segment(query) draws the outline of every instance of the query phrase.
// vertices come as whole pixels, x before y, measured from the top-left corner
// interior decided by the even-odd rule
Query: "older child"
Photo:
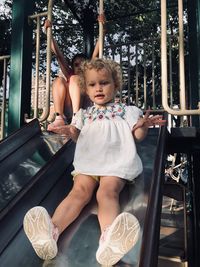
[[[35,207],[28,211],[24,219],[24,230],[38,256],[43,259],[50,259],[56,256],[57,252],[57,240],[59,235],[75,220],[82,210],[90,200],[97,187],[96,197],[98,205],[98,216],[101,232],[99,247],[96,254],[97,261],[104,266],[113,265],[121,259],[136,243],[138,239],[140,228],[139,223],[135,216],[129,213],[120,211],[119,196],[126,183],[134,180],[142,171],[142,163],[137,153],[134,139],[141,140],[146,136],[149,126],[156,124],[162,125],[164,122],[160,116],[155,116],[149,117],[149,113],[142,118],[142,112],[137,107],[129,106],[119,103],[114,103],[114,98],[122,83],[121,72],[118,64],[112,61],[97,59],[83,63],[80,74],[80,85],[83,91],[84,89],[94,105],[84,110],[80,109],[73,119],[71,124],[62,129],[75,140],[77,140],[74,162],[74,184],[72,190],[60,204],[55,211],[51,220],[46,210],[42,207]]]
[[[64,125],[71,120],[73,114],[77,112],[81,107],[86,107],[91,105],[91,103],[86,95],[81,93],[79,86],[78,80],[79,80],[78,76],[80,68],[82,62],[87,59],[86,55],[81,53],[76,55],[72,58],[71,65],[68,59],[64,57],[63,53],[59,48],[53,36],[51,42],[51,47],[52,51],[55,55],[58,61],[61,71],[58,77],[53,81],[52,88],[53,101],[54,105],[55,117],[55,121],[49,124],[47,130],[51,131],[56,133],[60,126]],[[93,51],[92,58],[97,58],[99,51],[99,40],[98,40]],[[105,18],[104,14],[98,17],[98,20],[104,24],[105,24]],[[51,22],[47,19],[44,26],[45,30],[49,27],[51,27]]]

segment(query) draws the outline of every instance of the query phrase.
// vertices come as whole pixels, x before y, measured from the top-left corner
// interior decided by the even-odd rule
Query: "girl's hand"
[[[154,115],[156,116],[150,115],[150,110],[149,110],[145,113],[144,117],[140,118],[136,124],[133,128],[133,131],[137,130],[136,129],[144,127],[147,128],[151,126],[153,126],[157,125],[161,126],[165,125],[166,122],[167,121],[162,119],[162,115]]]
[[[59,126],[54,128],[54,132],[61,135],[68,137],[66,138],[71,138],[72,140],[76,142],[78,138],[80,132],[75,126],[71,125],[65,125],[63,126]]]

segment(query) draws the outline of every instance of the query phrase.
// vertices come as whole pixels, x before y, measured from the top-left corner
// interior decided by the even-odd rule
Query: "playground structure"
[[[198,49],[199,39],[198,29],[200,9],[198,0],[188,1],[178,0],[176,6],[179,16],[178,40],[179,54],[178,58],[179,72],[179,105],[173,106],[173,94],[171,90],[173,83],[171,79],[172,73],[171,64],[172,58],[170,45],[174,41],[167,36],[167,9],[166,0],[161,0],[160,6],[161,24],[160,47],[161,77],[160,81],[162,100],[158,104],[155,91],[158,84],[154,71],[155,56],[153,47],[158,43],[158,39],[150,39],[143,42],[134,40],[130,43],[110,45],[104,48],[104,52],[101,44],[100,55],[118,60],[122,67],[125,80],[127,86],[121,92],[119,99],[123,100],[125,95],[128,104],[133,103],[142,107],[145,111],[150,105],[153,112],[164,112],[168,118],[168,131],[165,126],[158,135],[158,129],[152,129],[152,135],[154,146],[153,159],[148,170],[148,163],[147,151],[152,141],[150,136],[148,140],[138,148],[147,166],[144,175],[145,190],[132,193],[131,198],[149,196],[142,203],[137,203],[134,199],[124,206],[130,208],[139,213],[143,212],[142,222],[144,219],[141,246],[138,258],[138,263],[133,261],[130,266],[149,267],[163,266],[175,267],[182,266],[195,267],[199,266],[199,247],[200,234],[199,230],[200,214],[198,190],[199,190],[199,166],[200,152],[199,119],[200,110],[199,103],[199,53]],[[8,112],[8,123],[7,130],[8,138],[2,141],[0,147],[12,147],[22,135],[28,136],[24,143],[20,143],[16,148],[2,154],[1,162],[4,173],[9,161],[24,153],[26,146],[33,141],[33,136],[28,133],[35,129],[34,134],[39,139],[43,138],[51,152],[56,142],[63,142],[62,138],[44,136],[40,131],[38,123],[46,120],[49,114],[51,75],[51,56],[50,47],[51,29],[47,29],[47,36],[46,105],[41,114],[38,113],[39,63],[39,49],[40,17],[45,16],[51,20],[52,14],[53,1],[48,2],[48,11],[37,15],[33,14],[35,1],[13,0],[13,40],[11,47],[11,56],[1,57],[4,62],[4,78],[6,78],[7,61],[10,57],[11,64]],[[9,240],[5,232],[0,245],[2,266],[9,266],[7,255],[15,250],[15,243],[20,242],[25,249],[26,245],[20,225],[23,215],[29,206],[44,203],[52,210],[56,205],[56,193],[52,190],[55,183],[58,191],[62,188],[58,183],[63,183],[69,189],[72,183],[66,184],[65,177],[59,181],[59,176],[64,176],[64,172],[69,173],[73,156],[73,143],[67,143],[62,147],[62,151],[58,148],[43,165],[38,166],[40,171],[30,175],[26,182],[11,200],[2,208],[0,222],[2,226],[8,224]],[[176,249],[177,255],[172,254],[172,248],[163,245],[164,241],[159,240],[162,217],[162,202],[166,196],[181,202],[183,207],[183,213],[177,215],[183,225],[182,244],[181,252]],[[31,50],[28,44],[32,42],[32,26],[27,23],[31,20],[36,20],[36,44],[36,58],[35,95],[33,109],[33,117],[29,117],[31,104]],[[51,178],[52,184],[38,196],[35,186],[45,184],[44,179],[50,171],[50,162],[58,165],[63,164],[64,150],[68,155],[68,163],[55,178]],[[189,83],[185,84],[186,79],[183,22],[183,4],[187,5],[188,35],[188,59]],[[187,172],[187,178],[183,184],[180,180],[180,176],[175,182],[169,179],[175,177],[175,171],[180,169],[183,165]],[[37,262],[30,251],[26,250],[26,266],[42,266],[41,262]],[[148,46],[152,48],[151,63],[151,78],[148,77],[145,62],[149,58]],[[38,141],[38,148],[33,146],[33,151],[39,151],[42,155],[36,157],[39,162],[43,162],[43,152],[47,148]],[[165,167],[169,154],[176,159],[168,166],[170,170],[168,179],[165,179]],[[70,235],[76,235],[72,228],[62,239],[66,238],[67,246],[61,243],[64,253],[70,242]],[[76,11],[76,1],[67,1],[63,3],[74,12]],[[90,53],[91,42],[95,39],[90,36],[86,41],[85,47],[86,53]],[[136,71],[134,82],[135,92],[132,91],[131,65]],[[17,222],[12,228],[8,222],[15,207],[14,217]],[[86,216],[93,224],[94,207],[85,214],[93,214],[92,218]],[[143,65],[142,84],[140,77],[140,59]],[[149,100],[148,87],[150,83],[152,100]],[[2,111],[2,125],[5,125],[5,113]],[[73,228],[79,227],[83,222],[81,218]],[[35,194],[34,202],[30,198],[30,191]],[[55,203],[49,200],[49,194],[54,196]],[[72,251],[68,257],[75,257],[75,251]],[[22,257],[15,266],[21,266]],[[179,239],[175,234],[173,241],[175,242]],[[27,202],[26,207],[22,203],[25,198]],[[145,205],[147,209],[141,209],[140,205]],[[102,36],[102,29],[101,24],[99,35]],[[141,98],[140,85],[143,89]],[[145,191],[149,183],[150,189]],[[4,80],[4,90],[7,82]],[[30,119],[35,119],[27,125]],[[5,110],[5,101],[2,109]],[[177,126],[176,121],[181,121]],[[21,214],[17,209],[22,209]],[[91,267],[96,266],[94,262]],[[55,173],[56,168],[52,167]],[[148,181],[151,175],[151,182]],[[57,259],[56,264],[60,264]],[[89,267],[91,263],[86,263]],[[122,50],[127,52],[121,53]],[[23,38],[19,33],[23,34]],[[119,56],[115,55],[119,52]]]

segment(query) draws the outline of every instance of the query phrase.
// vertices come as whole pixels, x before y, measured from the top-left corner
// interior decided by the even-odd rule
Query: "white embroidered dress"
[[[135,142],[131,130],[138,120],[138,118],[142,115],[142,111],[138,108],[134,106],[128,106],[121,104],[109,103],[105,108],[98,108],[95,106],[90,107],[85,110],[81,109],[79,111],[74,117],[72,121],[72,124],[81,131],[77,141],[74,160],[75,173],[79,173],[98,176],[115,176],[131,181],[141,173],[143,168],[141,160],[137,154]]]

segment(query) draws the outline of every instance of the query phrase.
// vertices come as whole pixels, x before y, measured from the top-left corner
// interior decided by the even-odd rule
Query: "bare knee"
[[[84,186],[78,186],[80,187],[73,188],[69,195],[70,196],[76,201],[77,201],[83,204],[83,206],[87,204],[90,200],[92,196],[92,193],[87,190],[87,188],[82,187]]]
[[[57,77],[53,82],[52,87],[54,93],[55,89],[57,91],[64,90],[66,91],[68,87],[67,85],[67,81],[62,77]]]
[[[111,189],[107,188],[104,187],[104,188],[99,187],[98,192],[97,190],[96,198],[98,203],[104,201],[108,203],[110,203],[107,201],[112,200],[118,200],[119,198],[119,194],[118,190]]]
[[[66,109],[68,108],[70,114],[71,107],[71,103],[67,81],[63,78],[61,77],[57,77],[54,81],[52,87],[53,100],[54,104],[55,111],[63,115],[66,107]]]

